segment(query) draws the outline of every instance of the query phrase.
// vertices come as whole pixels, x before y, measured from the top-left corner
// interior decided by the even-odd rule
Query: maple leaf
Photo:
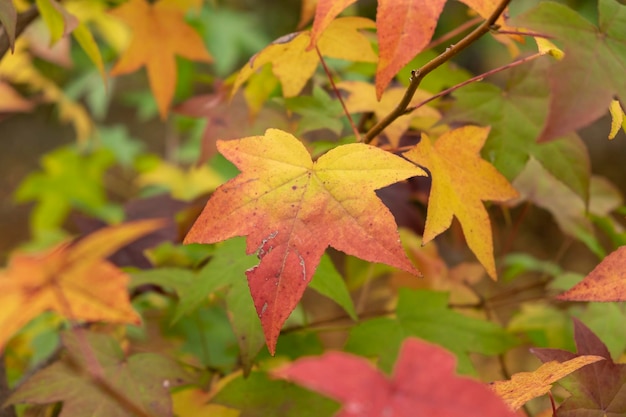
[[[211,62],[212,58],[205,48],[201,38],[185,21],[184,15],[187,10],[187,4],[178,4],[177,0],[160,0],[152,5],[144,0],[131,0],[110,12],[115,16],[126,22],[133,29],[133,36],[129,46],[111,71],[113,76],[134,72],[142,66],[146,65],[150,86],[156,99],[161,118],[165,119],[168,112],[168,107],[174,95],[177,77],[177,72],[175,56],[179,56],[192,60]]]
[[[16,253],[10,258],[7,269],[0,271],[0,345],[1,350],[12,335],[32,319],[44,311],[52,310],[71,320],[104,321],[122,323],[140,323],[140,318],[130,305],[127,292],[128,276],[108,262],[103,259],[124,245],[162,226],[161,220],[148,220],[102,229],[84,238],[73,244],[63,243],[42,253]]]
[[[408,159],[429,170],[432,179],[432,183],[428,205],[428,212],[423,239],[425,244],[450,227],[453,215],[457,217],[461,225],[469,247],[492,278],[496,279],[495,262],[493,256],[493,245],[489,217],[482,200],[504,201],[517,197],[518,193],[500,173],[490,164],[481,158],[479,153],[485,142],[490,129],[471,126],[467,126],[443,134],[433,145],[428,135],[423,134],[420,143],[403,155]]]
[[[552,94],[547,119],[538,140],[547,141],[588,125],[605,114],[613,97],[617,95],[622,101],[626,100],[626,84],[624,80],[626,64],[621,58],[625,52],[626,33],[623,29],[626,22],[626,7],[613,0],[598,0],[598,27],[566,6],[550,2],[541,2],[537,7],[514,19],[514,24],[548,35],[562,42],[565,57],[552,66],[550,74],[550,82]]]
[[[447,0],[412,0],[408,1],[386,0],[379,0],[378,4],[376,22],[380,54],[376,76],[376,96],[380,100],[386,87],[396,74],[419,53],[423,51],[433,36],[437,22]],[[313,26],[311,33],[310,49],[323,37],[326,29],[333,24],[335,17],[356,0],[318,0]],[[486,19],[495,9],[500,1],[494,0],[460,0],[476,11]],[[503,24],[502,16],[497,23]]]
[[[589,154],[582,140],[573,133],[547,143],[536,143],[537,139],[545,122],[548,109],[550,92],[548,76],[550,66],[548,60],[540,59],[515,68],[509,72],[503,88],[487,82],[474,83],[457,90],[454,94],[456,101],[452,110],[446,117],[447,121],[474,123],[491,126],[489,136],[482,150],[482,154],[506,177],[511,181],[519,175],[525,167],[531,156],[556,178],[582,197],[586,201],[589,196],[590,163]]]
[[[626,246],[622,246],[603,259],[583,280],[567,291],[557,296],[557,299],[573,301],[626,301]]]
[[[195,378],[178,363],[164,356],[152,353],[142,353],[126,357],[117,342],[110,336],[94,333],[86,333],[84,338],[79,338],[73,333],[67,332],[62,335],[62,342],[66,349],[68,355],[37,373],[23,383],[6,401],[6,405],[19,403],[42,404],[62,402],[63,406],[59,416],[66,417],[97,415],[112,417],[128,417],[138,415],[123,407],[119,400],[106,391],[92,376],[86,374],[90,361],[84,357],[84,340],[88,343],[103,371],[101,378],[121,395],[126,395],[128,400],[149,415],[172,416],[172,403],[168,389],[193,382]]]
[[[533,354],[544,362],[553,361],[563,362],[586,355],[595,355],[607,359],[585,366],[559,382],[571,395],[557,409],[559,417],[613,417],[622,416],[626,414],[626,364],[617,364],[613,361],[607,348],[597,336],[581,322],[574,318],[574,337],[577,348],[577,353],[556,349],[532,349]]]
[[[406,417],[420,415],[429,415],[445,417],[478,416],[511,417],[516,416],[500,398],[481,382],[454,375],[455,359],[453,355],[441,348],[414,338],[409,338],[404,342],[391,379],[376,369],[365,359],[341,352],[330,352],[316,358],[303,358],[271,373],[276,377],[286,379],[328,396],[342,403],[343,407],[336,417]]]
[[[80,24],[76,18],[76,17],[67,12],[59,3],[54,0],[37,0],[37,6],[42,17],[47,26],[50,31],[50,44],[52,45],[71,32]]]
[[[552,384],[584,366],[604,359],[603,357],[590,355],[586,355],[577,357],[562,363],[555,361],[545,363],[539,368],[532,372],[523,372],[512,375],[511,379],[506,381],[497,381],[492,383],[491,387],[512,409],[516,410],[532,399],[548,393],[552,387]]]
[[[393,216],[372,191],[410,177],[424,175],[423,171],[404,159],[371,146],[358,144],[340,146],[323,155],[314,163],[302,143],[288,133],[270,128],[265,135],[218,143],[218,150],[243,172],[216,190],[186,237],[184,243],[213,243],[237,236],[247,236],[247,254],[256,252],[261,260],[259,266],[246,272],[257,312],[262,322],[269,350],[273,353],[281,326],[300,299],[316,268],[322,254],[329,245],[337,249],[372,262],[382,262],[411,272],[417,273],[403,251]]]
[[[242,84],[260,68],[266,64],[271,63],[273,73],[281,81],[284,97],[292,97],[298,95],[315,71],[319,63],[319,58],[317,52],[313,50],[309,51],[306,50],[310,42],[310,31],[305,31],[288,34],[280,38],[252,57],[249,61],[239,72],[233,87],[233,95]],[[373,51],[369,40],[357,31],[374,27],[374,22],[368,19],[357,17],[348,17],[334,20],[320,38],[317,46],[323,56],[360,62],[376,62],[377,56]]]
[[[405,94],[405,89],[400,87],[395,88],[391,88],[385,91],[380,101],[376,99],[376,94],[374,86],[369,83],[354,81],[345,81],[337,84],[337,88],[350,92],[348,98],[343,101],[345,105],[351,113],[368,112],[373,112],[380,121],[383,118],[393,110]],[[407,131],[412,121],[417,118],[423,119],[427,119],[431,125],[438,121],[441,117],[440,113],[435,109],[427,106],[423,106],[408,115],[398,118],[383,131],[393,148],[398,148],[401,136]],[[415,105],[430,97],[431,94],[422,90],[417,90],[409,105]]]

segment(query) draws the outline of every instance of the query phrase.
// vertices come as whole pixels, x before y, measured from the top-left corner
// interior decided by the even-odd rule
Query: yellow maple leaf
[[[405,94],[406,89],[402,87],[390,88],[385,91],[380,101],[377,100],[375,87],[369,83],[354,81],[347,81],[336,84],[338,88],[349,92],[348,98],[343,100],[350,113],[373,112],[379,121],[389,114],[397,105]],[[384,132],[393,148],[397,148],[401,137],[408,129],[413,120],[419,118],[426,122],[425,124],[431,126],[441,119],[441,115],[436,109],[426,106],[422,106],[408,115],[400,117],[385,129]],[[410,103],[410,106],[414,106],[432,96],[432,94],[422,90],[417,90]]]
[[[11,256],[8,267],[0,273],[0,351],[15,333],[32,319],[44,311],[52,310],[72,320],[105,321],[119,323],[139,323],[140,319],[130,304],[127,291],[128,276],[104,258],[126,244],[162,226],[162,220],[146,220],[102,229],[73,244],[66,242],[56,246],[42,253],[17,253]]]
[[[497,278],[493,253],[493,245],[490,221],[482,200],[504,201],[517,197],[518,193],[505,178],[490,164],[481,158],[479,153],[488,136],[489,128],[466,126],[443,134],[433,145],[428,135],[423,135],[419,144],[409,151],[403,154],[406,158],[429,170],[432,182],[428,206],[428,211],[423,239],[425,244],[450,227],[453,215],[459,220],[469,247],[492,278]]]
[[[210,404],[211,394],[196,388],[191,388],[179,391],[172,394],[173,409],[176,416],[183,417],[238,417],[242,412],[219,404]]]
[[[514,374],[510,380],[504,381],[497,381],[491,384],[492,390],[499,396],[515,411],[532,399],[546,394],[550,391],[552,384],[586,365],[606,359],[600,356],[584,355],[561,363],[554,361],[545,363],[539,368],[532,372],[523,372]]]
[[[233,95],[241,85],[264,65],[271,63],[273,73],[281,81],[284,97],[292,97],[298,95],[304,87],[306,83],[313,75],[319,63],[319,58],[315,50],[306,51],[310,41],[310,30],[286,35],[278,39],[254,56],[250,60],[239,72],[233,87]],[[320,37],[317,45],[322,55],[335,58],[361,62],[376,62],[377,58],[367,37],[357,31],[372,28],[376,25],[369,19],[357,17],[347,17],[334,20]]]
[[[214,190],[225,181],[217,172],[207,165],[203,165],[199,167],[192,166],[186,169],[166,162],[162,162],[150,171],[140,174],[137,180],[138,186],[159,185],[168,189],[173,197],[185,201],[190,201],[201,195],[214,191]]]
[[[133,32],[130,44],[109,74],[115,76],[133,72],[146,65],[151,90],[156,99],[160,115],[164,119],[168,113],[168,107],[174,96],[177,77],[177,72],[175,56],[179,56],[192,60],[211,62],[212,58],[206,49],[201,38],[195,30],[185,22],[184,15],[189,6],[188,2],[179,3],[173,0],[162,0],[154,4],[150,4],[144,0],[131,0],[110,12],[125,22],[131,27]]]

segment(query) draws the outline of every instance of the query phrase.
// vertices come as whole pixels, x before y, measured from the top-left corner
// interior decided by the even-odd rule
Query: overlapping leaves
[[[237,236],[247,236],[247,253],[257,253],[262,262],[258,266],[246,272],[256,308],[263,325],[269,350],[273,352],[281,327],[300,299],[315,270],[324,251],[329,246],[373,262],[385,263],[413,273],[418,273],[406,256],[400,244],[396,225],[391,214],[374,193],[374,190],[410,177],[424,174],[422,170],[403,159],[374,147],[361,144],[344,145],[329,151],[314,163],[304,146],[294,137],[282,131],[271,129],[265,135],[218,143],[218,150],[242,171],[239,176],[217,189],[184,240],[188,243],[213,243]]]

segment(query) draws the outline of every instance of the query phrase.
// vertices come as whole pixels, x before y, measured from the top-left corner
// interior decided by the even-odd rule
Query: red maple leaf
[[[274,376],[286,379],[328,396],[342,403],[343,407],[336,417],[403,417],[426,416],[449,417],[514,417],[515,413],[493,392],[484,384],[472,379],[455,375],[456,361],[454,355],[439,347],[417,339],[409,338],[403,344],[391,379],[375,368],[366,359],[341,352],[329,352],[320,357],[304,358],[274,372]]]
[[[185,243],[214,243],[237,236],[247,236],[247,254],[257,253],[261,261],[258,266],[246,272],[258,315],[261,319],[269,350],[273,353],[282,326],[299,301],[312,277],[321,256],[328,246],[369,261],[389,264],[415,274],[418,272],[408,259],[400,243],[398,231],[392,215],[376,195],[375,190],[413,176],[425,175],[424,171],[402,158],[369,145],[353,144],[340,146],[326,153],[314,162],[302,143],[288,133],[275,129],[269,129],[264,136],[256,136],[230,141],[218,141],[218,150],[241,170],[241,174],[216,190],[185,239]]]

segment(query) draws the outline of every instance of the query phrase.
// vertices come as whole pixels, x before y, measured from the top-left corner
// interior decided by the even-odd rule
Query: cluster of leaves
[[[354,0],[302,0],[300,29],[270,42],[247,14],[195,0],[61,1],[0,0],[0,110],[4,113],[29,112],[52,103],[61,120],[73,124],[78,144],[55,150],[41,158],[42,170],[26,177],[14,193],[18,202],[35,202],[31,215],[32,240],[11,254],[0,276],[0,376],[12,389],[0,389],[0,405],[14,414],[14,404],[28,403],[23,415],[256,416],[514,416],[522,406],[528,415],[626,415],[626,367],[614,359],[625,352],[626,238],[618,214],[626,212],[618,188],[591,173],[588,149],[575,132],[611,112],[610,139],[625,125],[626,7],[615,0],[597,0],[597,15],[586,16],[553,1],[521,6],[509,0],[462,0],[466,23],[448,29],[441,18],[446,1],[406,2],[379,0],[375,20],[359,15]],[[585,277],[560,266],[557,255],[534,252],[515,243],[531,205],[550,212],[566,243],[579,242],[597,266]],[[129,104],[144,123],[157,116],[178,143],[167,157],[154,155],[122,125],[109,125],[108,108]],[[475,76],[451,62],[460,53],[478,47],[494,49],[509,62]],[[528,346],[544,365],[528,360]],[[255,53],[237,72],[238,59]],[[72,239],[71,229],[86,236]]]

